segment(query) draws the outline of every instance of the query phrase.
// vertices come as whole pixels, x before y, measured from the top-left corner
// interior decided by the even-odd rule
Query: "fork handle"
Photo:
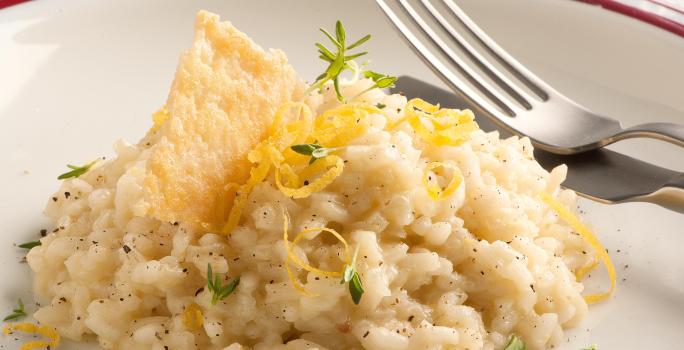
[[[655,123],[650,123],[640,124],[626,129],[619,133],[614,137],[614,141],[630,138],[644,137],[656,139],[671,143],[684,148],[684,125],[672,123],[657,122]]]

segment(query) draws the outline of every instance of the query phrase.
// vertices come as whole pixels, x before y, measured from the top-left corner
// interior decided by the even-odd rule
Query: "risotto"
[[[231,60],[200,66],[209,73],[231,68],[221,79],[237,80],[248,71],[251,86],[223,85],[216,93],[244,100],[244,88],[259,90],[260,113],[270,113],[258,123],[252,108],[247,119],[239,120],[230,111],[203,125],[212,111],[256,107],[193,95],[186,102],[194,107],[179,109],[180,89],[201,87],[206,79],[184,84],[182,74],[194,74],[183,66],[197,57],[216,61],[216,57],[191,51],[184,55],[167,106],[155,115],[155,125],[137,145],[118,140],[115,159],[99,162],[82,175],[68,178],[49,200],[45,211],[56,229],[27,254],[37,296],[47,302],[34,313],[35,319],[69,339],[80,340],[95,336],[103,349],[224,349],[503,349],[514,334],[530,349],[546,349],[562,343],[563,329],[575,326],[587,313],[587,303],[608,295],[583,296],[582,276],[606,256],[598,243],[573,215],[577,194],[560,188],[567,170],[563,165],[548,173],[533,158],[533,148],[527,138],[500,139],[498,133],[479,130],[470,111],[441,109],[424,101],[384,93],[376,75],[320,84],[311,92],[280,62],[278,52],[257,51],[269,59],[263,62]],[[195,42],[221,33],[230,24],[217,22],[217,17],[204,12],[199,15]],[[195,45],[193,50],[236,50],[226,42]],[[274,84],[260,85],[256,74],[278,75]],[[172,136],[193,131],[198,134],[182,137],[175,144]],[[201,134],[218,128],[225,135]],[[281,70],[266,69],[267,64],[280,64]],[[199,117],[184,121],[181,113]]]

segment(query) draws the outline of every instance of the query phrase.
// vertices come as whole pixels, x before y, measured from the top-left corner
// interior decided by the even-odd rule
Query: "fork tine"
[[[478,94],[439,59],[426,47],[404,23],[385,0],[375,0],[390,20],[400,32],[409,45],[427,64],[438,76],[454,90],[459,92],[465,98],[470,102],[478,106],[484,112],[489,114],[495,120],[504,120],[507,116],[499,109]]]
[[[529,88],[543,100],[548,100],[549,96],[545,89],[549,90],[549,87],[542,80],[537,77],[511,56],[503,49],[469,18],[465,12],[452,0],[442,0],[458,19],[480,42],[493,56],[496,59],[524,84]]]
[[[510,116],[515,116],[519,110],[505,97],[497,90],[493,87],[467,64],[447,45],[431,27],[406,0],[398,0],[403,8],[418,26],[432,41],[452,62],[456,66],[463,72],[467,79],[504,112]]]
[[[421,0],[422,4],[431,14],[453,38],[463,51],[477,64],[479,68],[493,80],[505,91],[526,109],[529,110],[533,108],[529,101],[534,98],[523,90],[516,84],[503,74],[500,70],[495,67],[476,50],[435,7],[429,0]]]

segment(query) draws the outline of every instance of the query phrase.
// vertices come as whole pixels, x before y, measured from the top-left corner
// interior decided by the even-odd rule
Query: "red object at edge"
[[[0,9],[14,5],[24,2],[29,1],[27,0],[0,0]]]
[[[613,0],[579,0],[582,2],[597,5],[609,10],[617,12],[654,25],[678,35],[684,37],[684,24],[682,24],[643,10],[623,4]]]

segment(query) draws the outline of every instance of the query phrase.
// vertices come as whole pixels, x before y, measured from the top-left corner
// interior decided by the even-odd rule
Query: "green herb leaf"
[[[4,322],[17,320],[27,316],[26,312],[25,311],[25,306],[22,300],[20,298],[18,301],[18,307],[14,309],[12,313],[6,316],[3,320]]]
[[[328,58],[331,62],[335,60],[335,57],[326,47],[319,43],[316,43],[315,45],[318,49],[319,47],[319,52],[324,56]]]
[[[26,249],[31,249],[34,247],[42,245],[40,241],[31,241],[29,242],[23,243],[18,245],[18,247]]]
[[[337,21],[335,27],[335,37],[323,28],[319,28],[322,33],[333,43],[336,49],[335,53],[319,42],[314,45],[318,48],[319,58],[325,61],[329,64],[324,73],[318,76],[312,85],[307,89],[306,94],[317,89],[321,89],[322,86],[328,82],[332,81],[335,89],[336,95],[339,101],[345,100],[341,92],[339,79],[341,74],[346,70],[351,70],[356,64],[349,65],[354,59],[367,54],[367,52],[363,52],[347,55],[347,51],[357,47],[369,40],[371,36],[367,35],[363,37],[347,47],[346,46],[346,30],[340,21]]]
[[[343,101],[344,99],[340,89],[339,82],[339,77],[336,77],[333,81],[333,83],[337,98],[339,101]]]
[[[345,56],[344,60],[347,61],[349,61],[362,56],[368,54],[368,52],[360,52],[362,53],[352,54],[354,55]]]
[[[234,292],[235,288],[236,289],[240,282],[240,276],[238,276],[230,281],[227,285],[222,288],[220,299],[223,299],[229,295]]]
[[[317,81],[321,81],[320,80],[325,78],[327,76],[326,73],[322,73],[322,74],[318,76],[315,80]]]
[[[238,286],[240,282],[240,276],[233,279],[227,284],[224,286],[222,286],[221,279],[218,274],[214,275],[213,270],[210,264],[208,264],[207,271],[207,289],[212,293],[212,297],[211,304],[214,305],[219,301],[224,299],[232,293],[233,293]]]
[[[368,34],[347,47],[346,49],[349,50],[353,49],[361,45],[370,39],[371,39],[371,35],[369,34]]]
[[[304,155],[308,155],[311,156],[314,151],[321,148],[321,146],[317,144],[299,144],[291,146],[291,149],[297,153]]]
[[[526,350],[526,347],[524,343],[517,335],[513,334],[510,338],[509,341],[505,347],[504,350]]]
[[[393,86],[396,81],[397,81],[397,77],[384,77],[380,79],[378,79],[375,83],[375,85],[379,88],[385,88]]]
[[[358,47],[372,38],[370,34],[365,36],[346,47],[346,30],[340,21],[337,21],[335,27],[335,37],[323,28],[319,28],[322,33],[332,42],[337,50],[334,52],[319,42],[314,45],[318,48],[319,57],[329,64],[324,73],[318,76],[305,93],[306,95],[315,90],[320,90],[327,83],[332,80],[337,99],[342,102],[346,101],[340,89],[340,75],[346,70],[350,70],[356,73],[359,71],[354,59],[358,58],[367,54],[366,52],[347,54],[348,51]],[[373,88],[385,88],[393,86],[398,78],[371,71],[364,71],[364,76],[372,79],[375,84],[368,89],[360,93],[360,95]]]
[[[322,54],[318,56],[320,57],[318,58],[320,58],[330,63],[332,63],[333,59],[331,59],[327,57]],[[325,77],[326,75],[327,74],[323,73],[322,76]],[[318,80],[317,78],[316,80]]]
[[[345,266],[344,272],[340,284],[348,283],[348,288],[354,304],[358,305],[362,296],[364,291],[360,277],[358,272],[355,267],[359,250],[359,246],[357,245],[354,255],[352,259],[351,264]]]
[[[336,36],[339,43],[344,47],[344,45],[346,37],[346,32],[344,27],[341,22],[340,20],[336,21]]]
[[[364,77],[372,79],[373,81],[377,81],[377,80],[382,78],[386,75],[369,70],[367,70],[363,72]]]
[[[74,177],[78,177],[84,174],[89,171],[91,167],[99,161],[99,159],[97,159],[83,166],[67,165],[68,168],[73,170],[62,174],[58,176],[58,180],[61,180]]]
[[[341,48],[341,46],[339,42],[328,32],[324,29],[323,28],[319,28],[319,30],[325,34],[326,36],[336,47]]]
[[[331,79],[336,79],[341,73],[345,66],[344,56],[342,55],[337,55],[333,61],[326,70],[326,78],[330,80]]]
[[[355,270],[349,283],[349,290],[354,304],[358,305],[364,292],[364,290],[361,282],[359,273]]]
[[[373,87],[383,88],[392,87],[397,80],[397,77],[388,76],[383,74],[368,70],[363,72],[363,75],[367,78],[369,78],[375,82],[375,84]]]
[[[381,103],[377,103],[375,106],[379,109],[383,109],[387,106],[386,105]]]
[[[314,163],[317,159],[323,158],[327,156],[331,153],[340,149],[338,148],[325,148],[318,144],[299,144],[291,146],[291,149],[297,153],[304,155],[311,156],[309,163],[310,164]]]

